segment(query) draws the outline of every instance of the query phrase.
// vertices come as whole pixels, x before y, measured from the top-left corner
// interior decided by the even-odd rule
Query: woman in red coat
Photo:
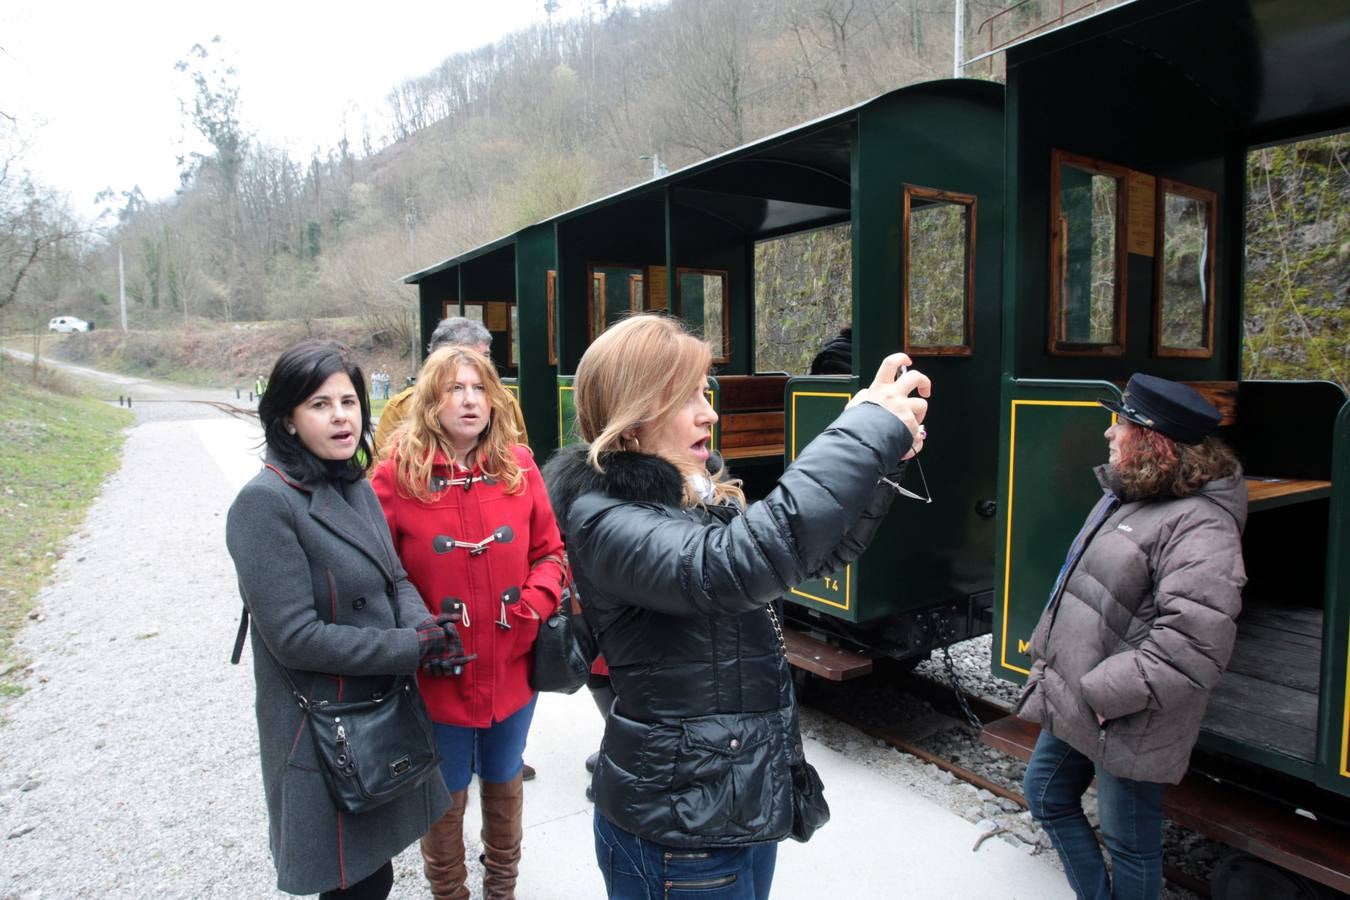
[[[452,808],[422,840],[423,866],[436,898],[468,899],[462,822],[468,786],[474,772],[479,775],[483,818],[484,898],[513,898],[519,862],[522,831],[522,754],[536,698],[528,683],[532,647],[540,624],[558,608],[564,576],[563,545],[540,474],[529,450],[521,444],[509,413],[510,399],[487,356],[462,347],[439,349],[428,357],[417,380],[409,414],[371,478],[404,568],[432,612],[453,614],[465,648],[446,678],[420,678],[420,688],[435,724],[445,781],[453,796]]]

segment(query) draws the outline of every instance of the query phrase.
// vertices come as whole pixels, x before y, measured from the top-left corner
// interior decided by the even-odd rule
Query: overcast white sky
[[[359,147],[363,115],[386,116],[385,94],[404,78],[426,73],[452,52],[478,47],[534,20],[543,21],[542,0],[441,0],[437,2],[327,0],[323,3],[288,0],[226,0],[219,2],[148,0],[0,0],[0,112],[17,117],[21,133],[29,140],[26,164],[40,180],[67,193],[75,209],[90,219],[98,212],[92,197],[104,187],[125,191],[137,184],[150,200],[169,197],[178,184],[177,158],[186,129],[178,98],[191,94],[187,77],[173,68],[195,43],[207,44],[217,33],[238,70],[239,110],[245,128],[264,143],[287,147],[305,159],[314,148],[336,145],[345,112],[351,141]],[[563,0],[560,17],[581,15],[586,0]]]

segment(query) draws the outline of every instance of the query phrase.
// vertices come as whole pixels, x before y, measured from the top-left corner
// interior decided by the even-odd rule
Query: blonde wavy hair
[[[512,416],[503,412],[509,409],[512,401],[489,358],[483,354],[465,347],[443,347],[428,356],[417,378],[407,419],[397,429],[384,455],[395,458],[399,494],[406,497],[430,502],[438,493],[430,491],[429,482],[435,456],[438,452],[459,463],[439,418],[443,405],[448,401],[447,392],[463,364],[472,368],[483,381],[489,412],[488,425],[481,434],[476,449],[477,463],[482,473],[503,482],[507,494],[517,494],[524,490],[525,478],[512,447],[521,439]]]
[[[700,385],[711,367],[711,347],[688,332],[678,320],[659,314],[639,314],[614,323],[589,346],[579,362],[574,381],[576,422],[580,438],[590,444],[588,461],[596,471],[603,471],[602,454],[627,449],[624,436],[659,424],[671,419]],[[725,468],[712,477],[714,502],[733,501],[743,506],[745,499],[739,480],[728,478]],[[685,462],[672,461],[685,477],[685,506],[702,504],[687,477],[708,472]]]
[[[1193,493],[1209,482],[1234,474],[1239,466],[1233,451],[1217,437],[1208,436],[1195,445],[1180,443],[1152,429],[1130,423],[1131,427],[1121,444],[1120,458],[1115,468],[1119,475],[1125,498],[1132,500],[1183,497]]]

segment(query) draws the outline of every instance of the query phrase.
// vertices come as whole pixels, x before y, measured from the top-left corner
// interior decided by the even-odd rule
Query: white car
[[[48,325],[49,331],[61,333],[84,332],[90,331],[93,326],[85,320],[72,316],[59,316],[50,319]]]

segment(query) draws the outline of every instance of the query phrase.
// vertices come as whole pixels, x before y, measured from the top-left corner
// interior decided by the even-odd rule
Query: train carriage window
[[[1215,227],[1216,219],[1215,193],[1160,178],[1157,234],[1158,248],[1155,255],[1156,281],[1153,329],[1153,353],[1160,357],[1211,357],[1213,352]]]
[[[729,310],[726,297],[727,272],[723,270],[680,268],[678,272],[678,283],[681,315],[685,323],[713,347],[713,364],[726,364],[729,360]]]
[[[629,304],[630,309],[635,311],[643,308],[643,275],[640,273],[628,274]]]
[[[847,222],[757,242],[754,251],[755,353],[753,370],[806,373],[816,352],[852,320],[852,226]]]
[[[1055,150],[1052,154],[1051,193],[1050,311],[1052,324],[1049,349],[1052,355],[1122,355],[1125,341],[1125,201],[1128,170],[1120,166]]]
[[[606,315],[606,305],[605,301],[607,285],[606,275],[602,272],[592,271],[591,276],[591,294],[589,301],[590,340],[594,340],[605,328],[607,324]]]
[[[1350,131],[1248,150],[1246,172],[1242,323],[1242,380],[1273,379],[1312,379],[1333,381],[1350,391],[1350,318],[1346,318],[1346,266],[1350,251],[1350,205],[1343,199],[1350,195]]]
[[[628,314],[642,310],[643,282],[641,267],[615,264],[592,264],[590,268],[591,294],[589,300],[590,340],[594,340],[611,324]]]
[[[903,221],[902,297],[904,320],[905,351],[911,354],[951,355],[971,355],[973,343],[974,272],[976,197],[905,184],[903,195]]]
[[[519,327],[518,308],[517,304],[511,303],[509,307],[509,366],[514,367],[519,366],[520,357],[519,338]]]

